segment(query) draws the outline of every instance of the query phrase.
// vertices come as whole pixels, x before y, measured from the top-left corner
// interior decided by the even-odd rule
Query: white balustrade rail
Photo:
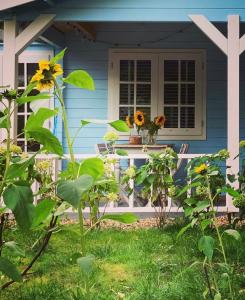
[[[133,192],[123,203],[119,202],[112,202],[108,204],[106,208],[106,212],[116,213],[123,212],[129,212],[144,213],[155,212],[155,208],[153,206],[149,201],[142,206],[137,203]],[[136,161],[140,159],[148,159],[149,156],[145,153],[140,154],[128,154],[128,156],[120,156],[113,154],[108,155],[108,157],[117,159],[117,162],[114,168],[116,175],[116,177],[119,181],[121,173],[120,168],[122,162],[127,163],[127,165],[131,166],[135,165]],[[69,161],[69,155],[64,155],[63,159],[59,159],[56,155],[37,155],[36,159],[39,160],[47,160],[47,159],[52,161],[53,175],[53,179],[56,180],[59,172],[62,168],[62,160]],[[217,206],[217,212],[236,212],[239,210],[232,205],[226,205],[232,202],[227,200],[225,206]],[[168,203],[165,209],[167,213],[168,212],[183,212],[182,208],[175,205],[171,199],[168,199]],[[179,154],[178,158],[188,163],[191,159],[205,155],[206,154]],[[96,157],[99,155],[95,154],[76,154],[75,157],[78,160],[82,160],[87,158]],[[134,182],[132,179],[130,182],[130,187],[134,190]],[[38,189],[38,183],[33,186],[34,191]],[[103,212],[105,207],[100,207],[100,211]],[[88,206],[83,212],[89,212]],[[190,191],[187,191],[188,195],[190,195]]]

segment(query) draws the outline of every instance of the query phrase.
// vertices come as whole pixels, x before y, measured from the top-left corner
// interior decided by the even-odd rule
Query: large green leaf
[[[17,103],[20,104],[22,104],[35,101],[38,100],[46,99],[50,99],[50,95],[46,93],[39,93],[39,94],[32,96],[23,96],[17,99]]]
[[[81,257],[77,259],[77,263],[84,274],[84,275],[89,276],[92,272],[94,268],[94,266],[95,256],[90,254],[91,255],[84,256],[86,257]]]
[[[68,48],[64,48],[64,49],[54,56],[50,61],[51,64],[55,64],[56,63],[62,59],[63,59],[65,52],[67,49]]]
[[[31,157],[12,164],[9,168],[7,173],[7,177],[8,179],[13,178],[19,177],[27,170],[28,166],[34,163],[34,156]]]
[[[58,155],[61,156],[63,155],[63,150],[62,146],[56,136],[53,135],[48,129],[40,127],[39,127],[28,130],[28,135],[39,143],[43,145],[46,150],[50,152]]]
[[[83,70],[74,70],[76,71],[71,72],[67,77],[63,79],[65,83],[67,83],[76,87],[89,90],[95,90],[93,78],[85,71]]]
[[[11,279],[17,282],[21,282],[22,280],[21,274],[20,273],[17,269],[14,264],[7,259],[3,257],[0,257],[0,271],[5,275]]]
[[[224,235],[225,234],[232,237],[233,238],[238,241],[241,240],[241,236],[239,232],[236,230],[232,229],[228,229],[224,231]]]
[[[116,152],[117,155],[122,156],[128,156],[128,152],[125,150],[121,149],[117,149]]]
[[[82,161],[80,166],[79,169],[79,175],[88,175],[92,176],[94,180],[96,180],[103,176],[104,172],[104,164],[102,160],[99,158],[95,157],[93,158],[89,158]]]
[[[57,195],[63,200],[71,204],[74,208],[78,208],[79,201],[81,201],[82,195],[92,187],[93,183],[93,179],[91,176],[87,175],[83,175],[78,178],[79,179],[73,180],[68,180],[59,182],[57,186]]]
[[[124,213],[122,214],[106,214],[103,216],[102,216],[101,220],[111,220],[121,222],[119,223],[131,224],[139,220],[139,219],[135,214],[131,213]]]
[[[25,131],[28,131],[38,127],[43,127],[45,121],[58,114],[58,109],[54,109],[54,110],[46,108],[39,108],[39,109],[36,113],[32,113],[29,117],[26,123],[25,127]]]
[[[27,97],[25,96],[29,95],[30,92],[36,87],[37,83],[38,82],[30,82],[22,94],[21,97]]]
[[[33,221],[34,216],[35,212],[35,208],[33,204],[33,194],[31,188],[28,186],[26,186],[11,184],[5,190],[3,194],[3,197],[5,205],[12,211],[19,226],[23,229],[29,229]]]
[[[5,128],[6,130],[7,126],[7,115],[4,115],[1,111],[0,113],[0,128]]]
[[[198,201],[194,210],[196,212],[200,212],[204,210],[205,209],[210,206],[210,204],[209,200],[201,200],[203,201]]]
[[[212,260],[214,248],[214,243],[215,243],[214,239],[210,236],[203,236],[199,239],[198,246],[199,251],[203,252],[206,257],[210,260]]]
[[[55,205],[55,201],[50,199],[43,199],[36,205],[35,210],[35,216],[32,225],[32,227],[35,227],[39,225],[46,220],[52,211]]]
[[[110,122],[108,124],[115,129],[120,132],[129,132],[130,130],[131,129],[127,126],[126,122],[125,122],[121,120],[118,120]]]
[[[8,241],[10,242],[5,242],[4,245],[4,247],[6,247],[11,250],[11,253],[16,256],[20,256],[25,257],[25,251],[14,241]]]

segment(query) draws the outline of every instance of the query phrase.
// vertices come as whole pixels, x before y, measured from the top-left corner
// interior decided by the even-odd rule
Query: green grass
[[[181,227],[176,225],[170,226],[162,231],[155,229],[144,229],[128,231],[109,229],[90,233],[87,238],[87,252],[96,255],[96,265],[95,270],[87,284],[89,292],[84,292],[85,280],[73,258],[74,254],[80,251],[78,229],[76,225],[67,225],[65,230],[53,235],[47,250],[33,269],[33,273],[24,284],[14,284],[7,290],[1,292],[0,300],[37,300],[100,299],[108,300],[112,299],[143,300],[170,300],[180,299],[187,300],[202,299],[202,294],[205,289],[205,281],[201,265],[196,265],[190,268],[191,264],[197,260],[202,261],[203,257],[197,250],[197,242],[200,235],[196,230],[189,230],[180,240],[176,242],[176,236]],[[241,229],[242,241],[236,242],[227,237],[226,242],[226,248],[228,252],[228,256],[234,270],[233,283],[236,294],[234,299],[245,299],[245,232]],[[28,237],[16,231],[12,231],[7,234],[18,239],[21,245]],[[225,277],[219,276],[219,282],[223,293],[227,295],[227,286]],[[32,244],[34,238],[29,235],[28,240],[28,247]],[[29,262],[25,257],[21,262]],[[216,250],[215,257],[219,256]]]

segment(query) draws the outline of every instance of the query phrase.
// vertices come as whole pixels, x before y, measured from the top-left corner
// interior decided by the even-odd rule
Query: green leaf
[[[30,115],[26,123],[24,130],[27,131],[31,130],[35,128],[43,127],[45,121],[58,114],[58,110],[57,108],[53,110],[52,109],[44,108],[39,108],[37,112]]]
[[[3,194],[3,197],[5,205],[12,211],[18,224],[21,228],[25,230],[30,228],[31,224],[32,224],[35,212],[35,208],[33,204],[33,194],[31,188],[28,186],[17,185],[11,184],[5,190]]]
[[[12,254],[16,256],[20,256],[25,257],[25,251],[21,248],[20,247],[15,241],[8,241],[10,242],[5,242],[4,245],[4,247],[6,247],[11,250]]]
[[[5,128],[6,129],[8,125],[7,124],[7,120],[8,116],[6,115],[5,114],[4,116],[2,112],[0,115],[2,115],[0,118],[0,128]]]
[[[50,63],[53,64],[54,64],[63,59],[65,52],[67,49],[68,48],[65,48],[61,51],[50,60]]]
[[[231,187],[226,187],[225,190],[230,196],[234,197],[238,197],[240,194],[238,191]]]
[[[93,158],[89,158],[82,161],[79,168],[79,175],[88,175],[92,176],[94,180],[96,180],[104,175],[104,162],[99,158],[95,157]]]
[[[121,120],[118,120],[114,121],[107,123],[113,128],[120,132],[129,132],[130,130],[131,129],[127,126],[126,122],[125,122]]]
[[[212,260],[214,248],[214,243],[215,243],[214,239],[210,236],[203,236],[199,239],[198,246],[199,251],[203,252],[206,257],[210,260]]]
[[[204,210],[206,208],[210,206],[210,204],[209,200],[201,200],[203,201],[198,201],[194,210],[196,212],[200,212]]]
[[[90,121],[85,120],[81,120],[81,127],[83,127],[91,123]]]
[[[193,214],[194,208],[192,207],[188,207],[184,208],[184,212],[186,218],[187,217]]]
[[[68,84],[72,85],[76,87],[89,90],[95,90],[93,78],[85,71],[83,70],[76,70],[72,72],[67,76],[67,77],[63,79],[64,82]]]
[[[32,224],[32,228],[35,227],[39,225],[46,220],[52,211],[55,205],[55,201],[50,199],[44,199],[39,202],[35,208],[35,216]]]
[[[62,146],[56,136],[53,135],[48,129],[40,127],[39,127],[28,130],[28,133],[30,137],[31,137],[39,143],[43,145],[47,151],[48,151],[54,154],[61,156],[63,155],[63,150]]]
[[[121,149],[117,149],[116,152],[117,155],[122,156],[128,156],[128,152],[125,150]]]
[[[81,257],[77,259],[77,263],[82,271],[86,276],[89,276],[92,272],[94,268],[95,256],[91,254],[84,257]]]
[[[50,99],[50,95],[46,93],[40,93],[34,96],[24,96],[26,97],[21,96],[21,97],[17,99],[17,103],[20,104],[22,104],[32,102],[37,100]]]
[[[75,180],[68,180],[59,182],[57,186],[57,195],[63,200],[69,203],[75,208],[77,208],[80,201],[81,201],[82,195],[92,187],[93,183],[93,179],[91,176],[87,175],[82,175],[82,176]]]
[[[27,169],[29,165],[33,164],[35,160],[34,161],[34,156],[31,157],[12,164],[9,168],[7,174],[7,179],[12,179],[18,177],[20,177]]]
[[[36,87],[37,83],[38,82],[30,82],[23,93],[22,92],[21,98],[23,97],[27,97],[25,96],[29,95],[30,92]]]
[[[222,300],[221,294],[220,293],[216,293],[214,297],[214,300]]]
[[[228,229],[223,232],[223,233],[234,238],[234,239],[238,241],[241,240],[241,236],[239,232],[236,230],[232,229]]]
[[[3,257],[0,257],[0,271],[5,275],[11,279],[17,282],[21,282],[22,280],[21,274],[20,273],[17,269],[14,264],[7,259]]]
[[[188,224],[181,229],[178,233],[177,236],[177,240],[179,238],[192,226],[190,222],[189,224]]]
[[[204,231],[207,227],[208,226],[213,223],[212,222],[210,219],[204,219],[206,220],[202,220],[200,224],[202,230]]]
[[[190,206],[196,203],[198,201],[194,198],[188,198],[185,200],[184,201],[188,206]]]
[[[125,213],[121,214],[107,214],[103,216],[102,216],[101,220],[110,220],[117,221],[121,223],[127,224],[131,224],[138,221],[139,218],[134,214],[132,213]]]

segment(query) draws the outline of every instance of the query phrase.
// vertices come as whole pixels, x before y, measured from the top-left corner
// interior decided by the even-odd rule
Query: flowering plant
[[[126,122],[129,128],[134,128],[135,125],[138,135],[140,134],[140,130],[144,127],[145,123],[145,117],[143,112],[141,111],[136,111],[133,117],[127,116],[126,118]]]
[[[148,134],[151,135],[157,134],[159,129],[162,128],[165,122],[166,121],[165,116],[161,115],[156,117],[155,116],[154,120],[150,120],[150,119],[146,121],[145,126],[145,127],[148,131]]]

